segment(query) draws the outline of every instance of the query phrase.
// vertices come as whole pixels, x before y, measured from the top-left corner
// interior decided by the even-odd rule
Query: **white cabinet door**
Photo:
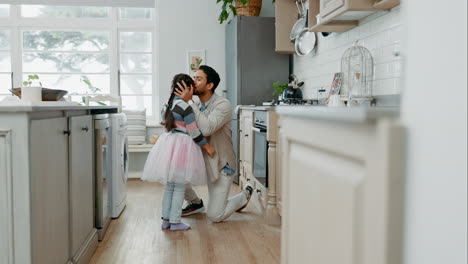
[[[68,176],[68,135],[63,131],[68,131],[67,126],[67,118],[62,118],[35,120],[31,121],[31,154],[31,200],[32,216],[31,220],[33,260],[35,264],[65,264],[69,259],[69,207]]]
[[[346,0],[320,0],[320,13],[321,17],[325,17],[337,9],[343,6],[344,6]]]
[[[343,264],[356,264],[361,263],[358,248],[363,238],[358,231],[360,223],[364,223],[360,208],[363,203],[363,176],[365,168],[361,162],[331,153],[326,153],[299,143],[290,144],[288,175],[294,175],[289,178],[288,220],[295,222],[289,228],[288,236],[290,237],[289,252],[289,263],[301,263],[301,260],[307,260],[311,263]]]
[[[71,236],[71,255],[75,256],[93,230],[94,222],[93,214],[94,210],[93,193],[93,141],[92,116],[78,116],[69,118],[69,128],[71,132],[69,139],[69,155],[70,164],[69,168],[70,190],[70,214]]]
[[[11,138],[11,131],[7,130],[2,130],[0,127],[0,263],[8,264],[13,263],[13,211],[12,188],[12,178],[11,163],[12,159]]]
[[[365,123],[345,123],[282,117],[281,137],[282,158],[283,191],[282,196],[282,263],[303,263],[332,264],[396,264],[402,261],[401,243],[402,239],[402,201],[403,185],[402,168],[403,130],[396,120],[382,120]]]

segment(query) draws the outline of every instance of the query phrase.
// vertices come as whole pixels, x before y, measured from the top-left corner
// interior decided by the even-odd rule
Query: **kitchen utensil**
[[[62,97],[68,93],[69,92],[64,90],[54,89],[42,88],[42,101],[57,101],[61,99]],[[9,90],[15,95],[21,98],[21,88],[13,88]]]
[[[295,50],[297,55],[302,56],[308,55],[314,48],[315,47],[316,39],[315,32],[309,32],[308,27],[308,11],[307,9],[306,16],[306,21],[304,29],[301,32],[297,37],[295,41]]]
[[[290,79],[292,78],[293,80],[283,92],[282,96],[284,101],[298,101],[303,99],[303,93],[301,89],[300,89],[304,84],[304,82],[298,82],[298,81],[295,75],[291,74]]]
[[[299,0],[297,0],[296,3],[299,15],[299,18],[293,26],[290,34],[290,38],[291,40],[295,40],[305,26],[306,20],[304,17],[304,7],[302,1],[300,1],[301,3],[301,9],[298,4]]]

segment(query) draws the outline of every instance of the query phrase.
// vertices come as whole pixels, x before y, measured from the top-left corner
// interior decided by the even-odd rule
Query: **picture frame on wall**
[[[187,54],[187,73],[191,76],[193,76],[200,66],[206,64],[206,59],[205,50],[190,50],[186,52]]]

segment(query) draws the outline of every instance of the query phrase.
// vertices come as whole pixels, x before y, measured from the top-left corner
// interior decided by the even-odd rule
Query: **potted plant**
[[[288,86],[288,83],[284,83],[277,81],[278,82],[274,82],[272,86],[273,88],[273,93],[272,93],[275,99],[277,98],[278,102],[282,100],[282,95],[284,91]]]
[[[21,99],[25,101],[38,102],[42,101],[42,84],[39,80],[39,77],[36,73],[35,75],[28,75],[28,79],[27,81],[23,81],[23,85],[21,88]],[[39,86],[33,84],[36,80],[39,84]]]
[[[219,3],[222,2],[222,8],[218,20],[221,24],[228,19],[231,13],[234,16],[238,15],[243,16],[259,16],[262,3],[262,0],[215,0]],[[273,4],[276,0],[272,0]]]

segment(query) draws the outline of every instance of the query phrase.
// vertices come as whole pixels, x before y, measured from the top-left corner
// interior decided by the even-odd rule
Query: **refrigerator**
[[[237,105],[262,105],[262,102],[272,101],[273,97],[272,92],[273,92],[272,85],[275,81],[287,82],[289,73],[289,55],[285,54],[280,54],[275,52],[275,17],[257,17],[237,16],[226,24],[226,55],[225,59],[226,63],[226,81],[224,95],[231,103],[234,111]],[[238,136],[239,124],[238,116],[233,110],[232,123],[233,143],[237,158],[237,166],[239,169],[239,141]],[[238,182],[238,170],[233,181]]]

